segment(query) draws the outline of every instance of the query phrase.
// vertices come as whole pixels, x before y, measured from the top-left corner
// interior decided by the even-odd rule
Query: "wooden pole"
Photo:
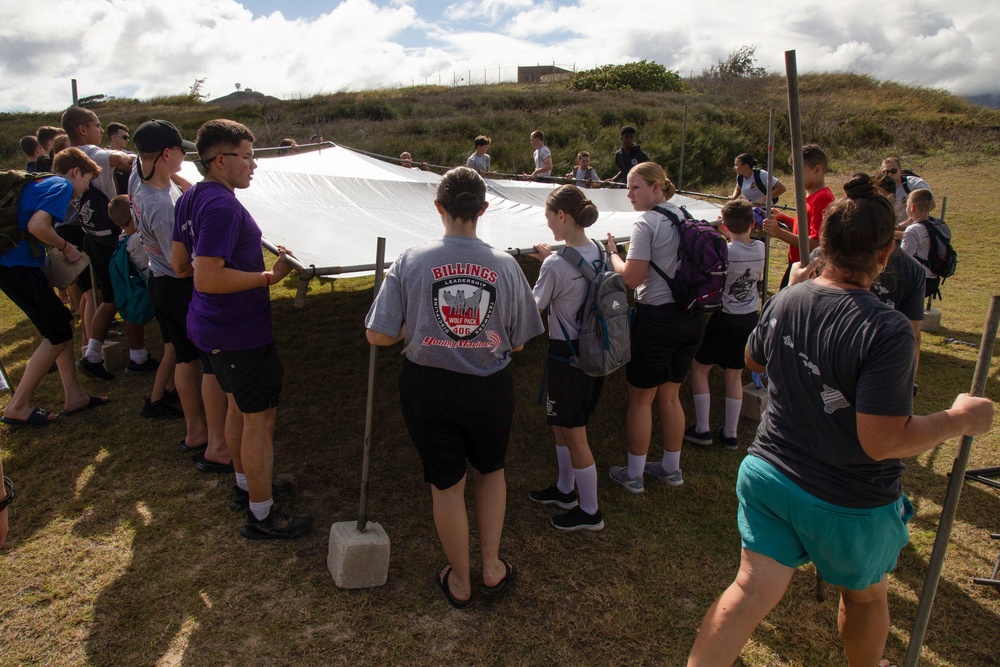
[[[359,517],[357,527],[358,532],[364,533],[367,525],[368,507],[368,494],[370,463],[371,440],[374,406],[374,391],[378,349],[377,345],[370,345],[370,351],[365,429],[364,436]],[[375,282],[373,299],[377,298],[383,279],[386,238],[378,237],[377,244]]]
[[[809,233],[804,179],[803,146],[801,127],[797,75],[796,55],[794,50],[785,51],[786,74],[793,168],[796,205],[796,215],[798,231],[798,241],[800,256],[800,265],[804,267],[809,263]]]
[[[676,185],[678,190],[682,187],[684,164],[684,160],[686,136],[687,106],[685,104],[683,113],[680,149],[680,155],[677,184]]]
[[[775,135],[776,113],[775,109],[771,107],[769,117],[769,136],[767,150],[767,168],[768,178],[766,184],[765,217],[771,217],[771,208],[773,204],[772,197],[772,179],[774,156],[774,152],[773,148]],[[767,297],[767,293],[770,264],[770,235],[765,234],[764,242],[765,244],[765,257],[764,270],[762,278],[762,287],[760,298],[762,306]]]
[[[948,486],[920,600],[903,667],[916,667],[929,620],[955,518],[973,441],[973,436],[962,436],[950,475]],[[970,392],[972,396],[983,396],[989,374],[991,359],[1000,321],[1000,296],[992,296]]]
[[[79,102],[78,94],[77,81],[75,78],[71,80],[71,84],[72,106],[78,106],[78,100]]]

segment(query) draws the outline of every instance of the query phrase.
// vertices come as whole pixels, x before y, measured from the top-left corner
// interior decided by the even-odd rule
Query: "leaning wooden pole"
[[[776,114],[775,109],[771,107],[769,117],[769,134],[767,150],[767,170],[768,176],[766,184],[766,196],[764,213],[767,218],[771,217],[772,197],[772,178],[774,163],[774,149]],[[768,281],[770,266],[770,254],[771,240],[770,235],[765,234],[764,238],[765,248],[765,258],[760,299],[762,304],[767,300]]]
[[[917,667],[936,592],[943,568],[944,560],[953,526],[973,442],[973,436],[962,436],[953,465],[937,531],[915,620],[903,667]],[[1000,319],[1000,296],[992,296],[970,392],[972,396],[981,397],[984,393]]]
[[[800,256],[800,264],[804,267],[809,261],[809,230],[804,179],[803,147],[799,101],[796,58],[795,50],[785,51],[786,74],[793,169],[796,204],[796,216],[798,231],[798,241]]]
[[[368,505],[368,496],[371,442],[374,406],[374,391],[378,349],[377,345],[370,345],[370,352],[365,427],[363,449],[363,456],[359,510],[359,517],[356,531],[364,533],[367,525]],[[375,280],[373,299],[377,298],[383,279],[383,270],[386,239],[380,236],[377,241]]]
[[[687,111],[687,107],[685,104],[683,112],[680,149],[680,155],[677,181],[676,185],[678,190],[682,188],[684,165],[684,161],[686,137]]]

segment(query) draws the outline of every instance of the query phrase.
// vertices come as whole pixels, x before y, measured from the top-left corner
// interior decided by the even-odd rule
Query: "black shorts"
[[[59,345],[73,339],[72,326],[73,315],[57,296],[40,268],[19,266],[15,267],[0,267],[0,288],[29,319],[42,336],[53,345]]]
[[[738,315],[718,311],[710,319],[706,327],[702,343],[695,357],[696,362],[705,365],[718,365],[725,369],[743,369],[745,365],[745,351],[747,340],[758,322],[758,312]]]
[[[155,308],[163,342],[172,344],[175,350],[177,363],[189,363],[199,359],[199,351],[188,337],[186,329],[186,319],[193,292],[193,278],[177,278],[170,276],[150,276],[148,284],[148,294]]]
[[[604,377],[591,377],[569,363],[570,347],[565,341],[552,339],[549,345],[549,355],[546,368],[546,406],[547,424],[567,428],[585,427],[596,408],[603,385]]]
[[[264,346],[248,350],[238,351],[216,351],[210,354],[211,363],[220,386],[226,394],[232,394],[239,410],[246,414],[262,412],[270,408],[277,407],[282,383],[283,369],[277,354],[275,345],[271,343]]]
[[[109,268],[115,248],[115,244],[107,245],[106,239],[111,237],[97,237],[84,233],[83,248],[90,258],[90,265],[93,269],[98,288],[101,293],[101,303],[115,304],[114,293]]]
[[[414,364],[404,357],[399,378],[400,403],[404,420],[423,464],[425,481],[442,490],[450,488],[462,480],[466,473],[466,459],[479,473],[486,474],[503,469],[514,409],[514,392],[512,375],[508,367],[484,377]]]
[[[626,380],[632,386],[638,388],[655,388],[667,382],[679,383],[683,381],[700,346],[708,317],[705,313],[684,311],[673,303],[659,306],[648,306],[637,304],[632,323],[631,338],[631,359],[626,366]]]

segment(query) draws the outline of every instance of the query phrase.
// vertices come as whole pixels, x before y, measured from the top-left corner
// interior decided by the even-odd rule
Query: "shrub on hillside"
[[[684,85],[678,73],[667,69],[659,64],[642,60],[638,62],[619,65],[607,65],[577,73],[571,78],[571,87],[576,90],[589,90],[593,91],[614,90],[684,92]]]

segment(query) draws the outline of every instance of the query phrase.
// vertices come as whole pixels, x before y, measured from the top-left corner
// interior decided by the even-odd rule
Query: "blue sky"
[[[935,0],[910,0],[880,10],[868,0],[772,0],[754,5],[751,31],[741,5],[728,0],[632,0],[627,5],[599,0],[305,0],[294,2],[265,0],[99,0],[32,0],[0,3],[0,111],[56,110],[67,106],[70,77],[78,79],[81,95],[99,94],[147,98],[186,92],[196,79],[204,79],[203,91],[217,97],[233,91],[235,83],[281,97],[422,83],[512,80],[518,66],[551,63],[584,69],[604,64],[651,60],[684,74],[697,74],[742,45],[757,46],[758,65],[782,73],[784,50],[796,49],[799,71],[849,71],[966,94],[997,92],[1000,55],[1000,2],[946,3]],[[52,16],[73,16],[74,30],[53,30]]]

